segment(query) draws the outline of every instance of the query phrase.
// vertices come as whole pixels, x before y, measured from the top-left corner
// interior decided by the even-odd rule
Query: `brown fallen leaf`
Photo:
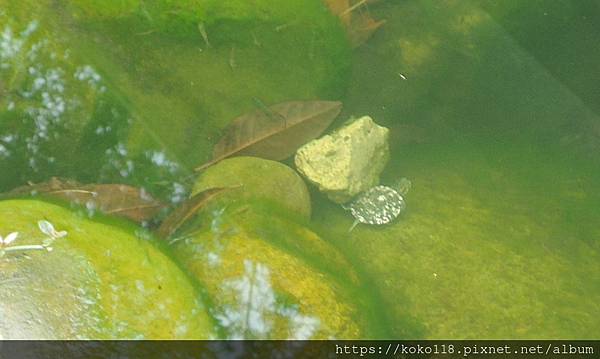
[[[385,23],[385,20],[379,21],[374,20],[370,15],[368,9],[364,11],[367,5],[378,2],[378,0],[360,0],[351,2],[350,0],[323,0],[332,13],[339,18],[345,28],[348,37],[353,48],[357,48],[363,44],[373,35],[375,31]]]
[[[386,20],[381,20],[377,21],[372,18],[368,13],[362,13],[353,17],[351,24],[348,29],[348,34],[352,47],[355,48],[359,47],[372,37],[375,32],[384,24],[385,24]]]
[[[146,221],[152,218],[162,209],[167,206],[161,202],[156,200],[143,190],[131,186],[120,184],[94,184],[84,186],[79,190],[89,191],[96,194],[92,201],[99,210],[107,214],[111,214],[127,218],[139,223]]]
[[[120,184],[93,184],[83,185],[75,181],[53,177],[47,182],[19,187],[7,193],[5,197],[24,195],[38,196],[38,195],[65,200],[85,207],[89,209],[98,210],[106,214],[110,214],[130,219],[138,223],[150,220],[162,209],[167,206],[161,202],[154,199],[143,190],[131,186]]]
[[[259,157],[274,160],[282,160],[291,156],[300,146],[317,137],[328,127],[341,111],[342,103],[335,101],[291,101],[274,105],[267,108],[254,111],[243,115],[235,119],[228,127],[225,134],[214,147],[212,160],[196,169],[198,171],[208,167],[221,160],[234,155],[243,155]]]
[[[56,177],[52,177],[51,179],[46,182],[34,184],[35,183],[29,183],[26,185],[15,188],[8,192],[1,195],[0,198],[7,198],[24,195],[29,195],[34,196],[38,194],[67,189],[80,187],[82,184],[76,181],[68,179],[64,179]]]
[[[339,17],[342,23],[346,26],[350,25],[351,14],[349,13],[342,14],[350,8],[350,0],[324,0],[326,4],[330,10],[332,14]]]
[[[224,192],[230,189],[230,187],[220,187],[218,188],[212,188],[201,192],[191,197],[178,207],[168,216],[164,220],[156,232],[161,237],[166,239],[172,235],[187,221],[195,215],[198,211],[204,207],[213,199]]]

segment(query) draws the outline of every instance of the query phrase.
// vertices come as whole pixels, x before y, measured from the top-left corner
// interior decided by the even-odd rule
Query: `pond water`
[[[110,3],[89,0],[47,1],[0,0],[0,193],[25,188],[0,200],[0,239],[19,231],[18,243],[41,246],[37,220],[47,220],[70,234],[53,242],[54,252],[31,251],[31,258],[13,255],[0,240],[0,337],[89,337],[370,338],[599,338],[600,332],[600,81],[599,5],[594,1],[474,1],[424,0],[335,1],[261,0],[251,6],[241,0],[183,2],[130,0]],[[193,170],[211,159],[213,147],[235,117],[292,99],[342,101],[343,109],[325,134],[352,117],[370,115],[375,122],[390,129],[390,159],[381,176],[382,184],[391,184],[406,176],[412,183],[404,212],[388,226],[360,224],[349,233],[354,218],[308,183],[309,199],[300,180],[276,164],[244,165],[204,179],[204,187],[231,187],[228,193],[193,204],[202,208],[193,225],[175,228],[164,240],[157,228],[171,210],[184,206],[201,172]],[[12,288],[42,272],[49,281],[64,281],[76,300],[63,308],[32,289],[44,283],[43,278],[15,292]],[[134,319],[137,312],[173,328],[152,332]],[[164,204],[155,218],[139,210],[152,197]],[[11,323],[22,320],[18,313],[32,311],[41,318],[11,331]],[[77,188],[79,203],[68,203],[55,193]],[[90,318],[58,324],[62,310],[76,318],[84,309]],[[133,195],[97,184],[127,184]],[[115,219],[110,214],[123,214],[130,202],[135,218]],[[44,303],[55,316],[38,313],[37,300]],[[23,307],[12,305],[19,297],[35,299]],[[95,202],[80,200],[91,193],[103,197]],[[55,176],[54,187],[39,187]],[[161,300],[150,303],[142,298],[155,295]],[[74,275],[62,274],[55,268],[68,268]],[[293,158],[280,161],[294,169]],[[39,201],[28,194],[42,191]]]

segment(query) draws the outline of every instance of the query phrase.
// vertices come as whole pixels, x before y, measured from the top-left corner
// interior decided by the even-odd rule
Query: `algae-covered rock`
[[[13,169],[14,176],[0,177],[0,190],[6,190],[28,181],[41,182],[52,176],[72,177],[83,182],[116,182],[142,186],[161,197],[177,202],[183,198],[189,184],[181,180],[193,168],[206,161],[217,138],[232,119],[255,108],[257,99],[268,105],[286,100],[315,98],[336,99],[343,95],[349,71],[349,48],[337,19],[330,15],[320,0],[256,1],[250,7],[246,1],[123,1],[113,2],[72,0],[62,2],[23,0],[0,0],[0,54],[0,166]]]
[[[115,220],[93,221],[59,205],[33,200],[6,200],[0,202],[0,235],[4,236],[11,232],[18,232],[17,240],[3,246],[4,254],[0,258],[0,338],[72,339],[77,338],[112,339],[140,338],[191,339],[210,338],[215,336],[213,324],[197,288],[193,286],[187,276],[164,254],[152,243],[149,235],[136,231],[134,226]],[[44,250],[48,245],[51,251]]]
[[[218,199],[227,202],[246,202],[260,200],[271,202],[306,219],[310,218],[311,208],[310,195],[302,179],[294,170],[279,162],[252,157],[242,156],[224,160],[210,167],[200,175],[193,189],[192,195],[212,188],[225,187],[233,187],[224,194]]]
[[[65,11],[75,13],[75,20],[81,31],[73,41],[78,50],[98,60],[130,101],[132,113],[130,131],[123,144],[132,156],[142,154],[150,149],[164,151],[169,159],[190,169],[206,161],[220,132],[233,118],[256,108],[256,98],[268,105],[286,100],[317,98],[335,99],[343,95],[349,68],[349,47],[339,24],[320,0],[293,0],[287,1],[261,0],[250,3],[236,0],[218,1],[209,0],[178,2],[161,0],[152,2],[137,1],[108,5],[104,2],[69,1]]]
[[[380,175],[389,159],[388,129],[378,125],[368,116],[364,116],[341,128],[332,134],[310,142],[299,149],[295,157],[295,163],[298,170],[302,175],[315,185],[332,200],[338,203],[346,202],[356,195],[378,184]]]
[[[79,141],[89,124],[94,121],[96,110],[111,103],[111,94],[97,68],[71,54],[68,46],[61,38],[50,35],[51,27],[46,20],[33,16],[20,17],[23,11],[27,12],[28,5],[24,2],[18,10],[16,6],[8,7],[9,15],[0,11],[0,168],[11,168],[11,176],[0,176],[0,190],[14,186],[22,181],[40,179],[40,173],[57,172],[66,173],[77,160],[78,151],[72,151],[79,146]],[[0,2],[1,8],[6,9],[4,2]]]
[[[225,331],[228,338],[294,339],[363,338],[381,337],[383,325],[374,313],[373,303],[366,295],[354,270],[340,253],[308,229],[275,216],[266,216],[251,209],[236,211],[230,208],[214,211],[210,219],[211,226],[174,242],[174,254],[183,265],[205,286],[213,304],[211,312]]]

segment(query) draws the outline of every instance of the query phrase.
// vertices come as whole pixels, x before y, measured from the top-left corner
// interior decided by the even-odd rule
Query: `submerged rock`
[[[65,207],[37,200],[6,200],[0,202],[0,234],[4,239],[0,244],[0,338],[7,339],[167,339],[208,339],[216,336],[213,323],[197,289],[173,261],[152,243],[150,235],[125,222],[105,217],[99,221],[94,221]]]
[[[104,79],[97,68],[86,61],[74,57],[61,38],[48,35],[49,22],[34,17],[23,21],[15,21],[19,17],[11,7],[8,13],[0,12],[0,168],[11,170],[9,175],[0,176],[0,191],[13,187],[24,182],[43,178],[42,173],[66,173],[71,169],[81,153],[79,140],[88,127],[95,121],[100,108],[111,102],[110,92]],[[2,8],[8,5],[2,2]]]
[[[295,157],[295,163],[298,170],[307,180],[314,184],[334,202],[343,203],[348,201],[358,194],[378,184],[380,175],[389,158],[389,129],[378,125],[368,116],[364,116],[341,128],[332,134],[310,142],[299,149]]]
[[[205,162],[212,152],[214,141],[231,120],[242,114],[256,109],[255,98],[268,105],[295,98],[338,98],[343,93],[350,68],[350,48],[339,22],[329,13],[321,0],[259,0],[250,2],[243,0],[214,1],[210,0],[175,2],[168,0],[145,1],[133,0],[111,3],[77,0],[68,0],[59,15],[71,14],[79,32],[64,31],[71,38],[75,52],[82,52],[97,62],[127,99],[131,122],[122,141],[130,157],[144,156],[148,150],[161,150],[172,161],[189,170]]]
[[[212,188],[223,187],[234,187],[219,197],[219,201],[235,203],[254,201],[266,201],[277,205],[300,216],[304,219],[309,219],[311,211],[311,205],[309,193],[303,181],[296,172],[282,163],[253,157],[242,156],[224,160],[210,167],[200,175],[192,191],[192,195]]]
[[[69,0],[56,4],[31,0],[0,0],[0,149],[0,168],[11,168],[11,176],[0,176],[0,191],[5,191],[29,181],[42,182],[54,174],[87,182],[123,183],[145,188],[162,199],[180,203],[189,187],[180,180],[210,156],[215,140],[233,118],[256,108],[256,98],[268,105],[296,98],[339,98],[344,91],[350,72],[350,49],[339,22],[327,10],[321,0],[296,0],[222,1],[204,0],[187,2],[130,0],[113,2]]]
[[[223,328],[227,339],[313,339],[344,338],[348,339],[369,338],[385,336],[378,328],[380,322],[373,315],[373,305],[368,298],[370,293],[361,287],[357,274],[346,259],[331,245],[306,228],[287,220],[250,209],[240,213],[230,207],[212,212],[210,229],[206,226],[184,238],[173,242],[174,255],[191,274],[198,279],[207,290],[212,306],[211,313]]]

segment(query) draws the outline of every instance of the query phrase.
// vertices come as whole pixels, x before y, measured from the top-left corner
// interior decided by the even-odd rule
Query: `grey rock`
[[[337,203],[346,203],[358,194],[375,186],[379,183],[379,177],[389,159],[389,130],[376,124],[369,116],[364,116],[344,126],[333,133],[308,143],[298,150],[295,157],[295,164],[298,170],[307,180],[315,185],[333,201]]]

